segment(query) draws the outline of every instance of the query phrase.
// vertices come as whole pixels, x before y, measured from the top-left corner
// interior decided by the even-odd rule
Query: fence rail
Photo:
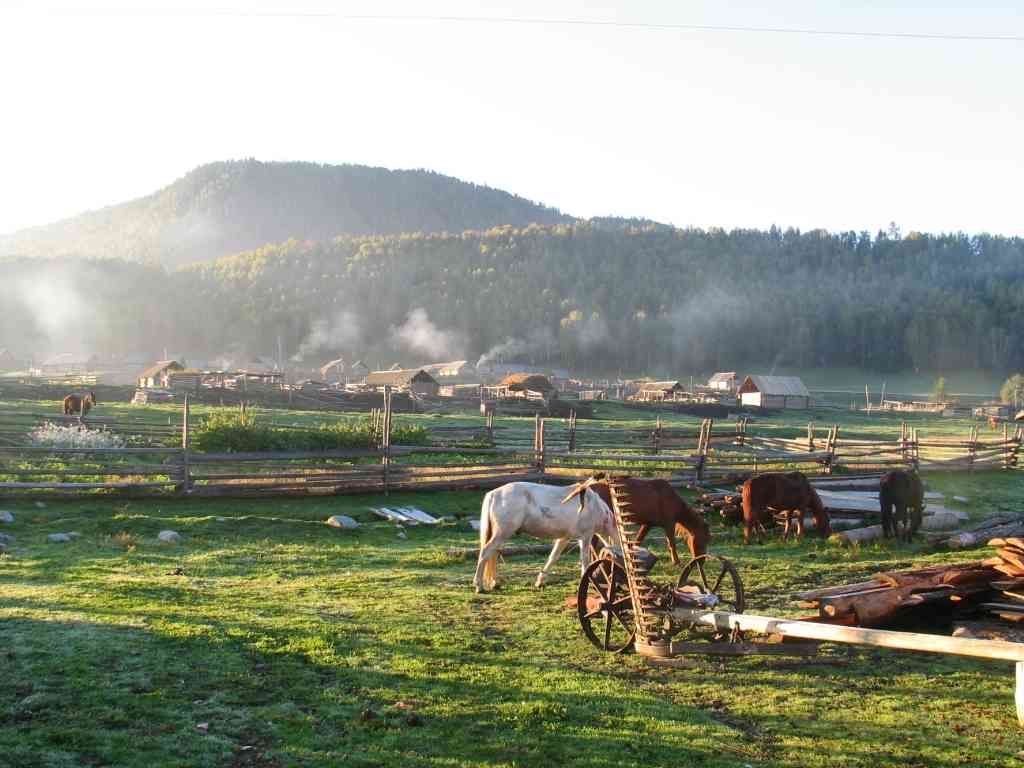
[[[486,416],[479,425],[433,427],[430,446],[391,445],[392,411],[387,395],[384,408],[371,414],[377,445],[371,448],[279,453],[201,453],[191,448],[189,402],[184,403],[180,424],[170,425],[162,436],[179,442],[175,445],[98,449],[78,449],[0,444],[0,497],[69,496],[101,492],[136,495],[244,497],[301,494],[335,494],[493,487],[514,480],[568,481],[600,471],[666,475],[673,483],[720,482],[774,469],[799,469],[809,475],[866,472],[899,466],[941,470],[1017,469],[1024,429],[1004,430],[1001,438],[981,440],[974,426],[966,439],[922,439],[916,430],[903,425],[896,440],[840,435],[840,427],[808,425],[806,437],[790,438],[751,434],[745,419],[719,426],[706,418],[696,431],[662,425],[660,418],[653,426],[618,429],[594,426],[578,427],[574,416],[564,420],[533,419],[516,426],[494,424],[493,415]],[[118,428],[131,429],[138,424],[108,421]],[[6,419],[0,416],[0,437]]]

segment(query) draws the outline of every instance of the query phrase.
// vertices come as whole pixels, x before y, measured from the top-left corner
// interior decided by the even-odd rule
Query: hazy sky
[[[579,215],[643,216],[678,225],[878,230],[894,219],[903,230],[1022,233],[1020,182],[1024,172],[1024,20],[1020,2],[957,9],[952,3],[722,2],[458,2],[330,2],[326,0],[189,2],[0,2],[0,233],[148,194],[203,162],[242,157],[426,168],[511,191]],[[1022,37],[1015,41],[887,38],[578,25],[349,18],[354,15],[502,17]]]

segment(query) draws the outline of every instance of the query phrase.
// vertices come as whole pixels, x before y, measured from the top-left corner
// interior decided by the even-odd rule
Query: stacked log
[[[1010,578],[995,582],[992,586],[1000,592],[992,601],[981,605],[984,609],[1003,619],[1016,622],[1024,621],[1024,538],[1012,537],[991,539],[988,544],[996,549],[996,555],[982,562]]]
[[[930,543],[954,549],[963,549],[981,546],[993,539],[1012,537],[1024,537],[1024,518],[1014,514],[1001,514],[989,518],[953,534],[943,534],[930,539]]]
[[[1001,572],[982,561],[899,572],[879,573],[869,581],[799,593],[795,596],[803,607],[817,607],[821,616],[831,620],[852,618],[858,626],[881,626],[915,612],[933,613],[942,609],[972,606],[987,596],[992,588],[992,583],[1001,579]]]

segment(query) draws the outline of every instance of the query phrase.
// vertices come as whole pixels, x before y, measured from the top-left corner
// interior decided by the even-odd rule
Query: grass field
[[[564,601],[575,589],[579,564],[567,555],[544,591],[530,586],[544,556],[513,558],[501,565],[504,587],[494,594],[475,595],[470,586],[473,564],[446,555],[447,546],[473,546],[475,535],[464,521],[441,527],[407,529],[406,539],[367,512],[383,498],[351,497],[332,499],[233,501],[90,502],[0,504],[17,518],[1,529],[15,537],[0,559],[0,766],[550,766],[1002,766],[1020,763],[1021,738],[1013,712],[1011,664],[829,646],[818,659],[698,659],[689,670],[653,669],[636,656],[607,656],[588,646]],[[743,548],[736,532],[716,527],[712,550],[734,558],[748,588],[748,611],[799,615],[788,597],[797,589],[864,578],[881,569],[970,558],[978,554],[924,554],[918,547],[888,544],[843,551],[820,541]],[[932,488],[967,495],[976,515],[1021,505],[1019,474],[929,476]],[[481,493],[406,495],[399,500],[435,514],[477,516]],[[334,513],[348,513],[365,523],[358,531],[338,531],[321,523]],[[46,534],[73,529],[83,535],[69,544],[47,543]],[[183,535],[179,545],[159,544],[155,534],[170,527]],[[655,571],[667,579],[671,567],[665,557]]]

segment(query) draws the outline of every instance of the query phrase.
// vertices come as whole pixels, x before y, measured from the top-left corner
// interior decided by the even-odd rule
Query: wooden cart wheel
[[[577,599],[577,610],[583,632],[597,649],[617,653],[626,652],[632,649],[635,636],[635,622],[625,569],[611,558],[607,557],[595,560],[586,568],[580,583]]]
[[[743,613],[745,606],[745,598],[742,583],[738,573],[731,561],[724,557],[712,555],[702,555],[693,559],[684,567],[677,585],[679,589],[687,589],[704,594],[712,594],[720,599],[714,610],[733,613]]]

